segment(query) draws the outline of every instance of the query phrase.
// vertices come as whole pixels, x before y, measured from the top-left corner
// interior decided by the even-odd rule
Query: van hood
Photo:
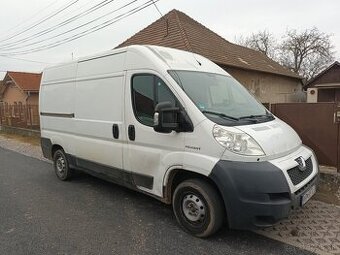
[[[295,148],[301,145],[302,141],[296,132],[287,124],[276,117],[275,116],[275,120],[268,122],[252,125],[239,126],[235,127],[251,136],[261,147],[265,151],[266,156],[270,156],[279,154],[283,154],[290,151]]]

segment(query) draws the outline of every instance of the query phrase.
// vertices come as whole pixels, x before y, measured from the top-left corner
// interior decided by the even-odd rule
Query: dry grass
[[[28,143],[35,146],[40,146],[40,138],[38,137],[25,136],[23,135],[13,134],[2,132],[0,130],[0,136],[4,137],[5,138],[16,140],[20,142]]]

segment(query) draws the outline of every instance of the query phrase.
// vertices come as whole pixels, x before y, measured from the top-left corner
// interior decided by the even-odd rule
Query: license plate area
[[[303,206],[307,203],[316,192],[316,186],[314,185],[311,187],[301,196],[300,205]]]

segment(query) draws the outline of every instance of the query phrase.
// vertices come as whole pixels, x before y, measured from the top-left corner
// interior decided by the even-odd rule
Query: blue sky
[[[317,1],[313,0],[287,0],[283,1],[257,0],[240,0],[236,1],[224,0],[160,0],[157,5],[164,14],[173,9],[177,9],[184,12],[207,27],[230,41],[241,35],[246,36],[257,31],[266,29],[280,39],[286,30],[294,28],[299,30],[314,27],[324,32],[332,34],[332,41],[335,46],[337,60],[340,60],[340,27],[337,21],[340,8],[340,1],[334,0]],[[72,56],[76,58],[83,56],[110,49],[159,18],[159,14],[154,7],[150,6],[142,11],[119,22],[99,32],[62,46],[50,50],[14,57],[51,63],[56,63],[71,60]],[[19,30],[52,11],[57,9],[71,1],[69,0],[14,0],[2,2],[2,12],[0,16],[0,40],[6,38],[7,35]],[[47,64],[32,63],[0,57],[0,72],[5,70],[37,72],[41,71]],[[82,5],[85,8],[100,2],[100,0],[79,0],[76,5],[62,16],[49,21],[36,28],[39,31],[59,22],[80,10]],[[128,1],[125,0],[115,0],[109,7],[113,9],[119,7]],[[145,2],[147,0],[138,0],[136,4]],[[31,18],[25,26],[21,24]],[[106,9],[102,12],[97,12],[103,14],[110,9]],[[25,36],[29,35],[34,31],[28,31]],[[30,17],[38,12],[40,13],[34,17]],[[48,5],[52,6],[43,10]]]

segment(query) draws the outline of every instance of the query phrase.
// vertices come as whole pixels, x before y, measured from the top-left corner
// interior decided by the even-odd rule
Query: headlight
[[[237,132],[232,132],[225,129],[218,125],[215,125],[213,129],[213,134],[216,141],[223,146],[228,149],[228,150],[238,154],[250,156],[264,156],[265,154],[261,147],[259,145],[252,137],[245,133],[241,131]]]

